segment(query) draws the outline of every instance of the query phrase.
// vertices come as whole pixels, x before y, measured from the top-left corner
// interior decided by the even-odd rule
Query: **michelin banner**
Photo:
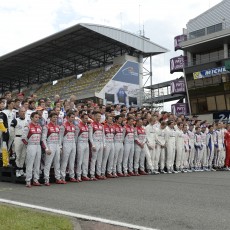
[[[200,71],[196,72],[193,73],[193,77],[195,80],[198,79],[205,78],[217,75],[228,72],[230,72],[226,70],[225,66],[221,66],[223,67],[218,67],[210,69]]]
[[[139,64],[134,62],[129,61],[128,60],[107,84],[104,89],[106,102],[110,102],[116,104],[123,104],[127,106],[137,105],[140,90],[139,75]]]

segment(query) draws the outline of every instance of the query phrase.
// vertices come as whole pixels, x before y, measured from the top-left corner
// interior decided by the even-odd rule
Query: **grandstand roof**
[[[88,70],[111,64],[113,61],[114,57],[120,56],[126,53],[133,56],[137,56],[141,54],[145,57],[151,56],[167,52],[167,49],[152,42],[148,39],[128,32],[123,30],[102,25],[90,24],[81,23],[31,44],[19,49],[0,57],[0,91],[11,90],[27,86],[34,83],[40,83],[60,79],[67,76],[80,74]]]

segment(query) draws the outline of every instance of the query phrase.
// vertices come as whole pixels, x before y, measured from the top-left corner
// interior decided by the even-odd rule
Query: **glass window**
[[[226,110],[226,106],[225,99],[224,95],[219,95],[217,96],[216,96],[217,110]]]
[[[215,31],[215,25],[212,26],[208,27],[207,28],[207,34],[214,33]]]
[[[198,30],[197,30],[190,33],[189,34],[189,38],[191,39],[196,38],[202,36],[206,35],[205,34],[205,28],[202,29]]]
[[[194,80],[189,80],[188,82],[187,80],[187,85],[188,89],[194,88],[195,84],[194,86]]]
[[[191,106],[192,114],[197,114],[198,113],[197,104],[197,99],[191,99],[190,102]]]
[[[208,112],[207,103],[206,98],[199,98],[198,101],[198,107],[199,113],[204,113]]]
[[[213,84],[212,79],[212,77],[208,77],[203,79],[204,86],[212,85]]]
[[[230,110],[230,94],[226,94],[225,96],[226,98],[227,110]]]
[[[214,76],[213,79],[213,84],[217,84],[221,83],[221,76],[219,74],[218,76]]]
[[[196,79],[195,82],[195,86],[198,87],[203,87],[203,79]]]
[[[215,31],[218,32],[216,31],[221,31],[223,26],[222,23],[218,23],[220,24],[216,24],[215,27]]]
[[[207,102],[208,110],[211,111],[216,110],[216,104],[215,97],[213,96],[211,97],[207,97]]]
[[[222,29],[222,23],[217,24],[212,26],[207,27],[207,34],[209,34],[223,30]]]

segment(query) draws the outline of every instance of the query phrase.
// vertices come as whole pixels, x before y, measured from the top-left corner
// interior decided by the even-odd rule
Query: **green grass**
[[[71,219],[57,215],[53,215],[46,212],[39,212],[29,209],[19,208],[14,206],[0,205],[0,230],[73,230],[73,224],[71,220]]]

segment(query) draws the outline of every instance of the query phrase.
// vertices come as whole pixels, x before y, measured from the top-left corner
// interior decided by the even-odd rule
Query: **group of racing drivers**
[[[136,176],[152,174],[203,171],[215,171],[219,169],[230,170],[230,126],[222,123],[210,124],[198,120],[192,121],[184,116],[177,117],[167,113],[161,114],[144,109],[127,108],[116,105],[104,106],[90,105],[92,111],[88,111],[89,105],[82,104],[72,108],[67,107],[65,111],[58,100],[52,108],[48,107],[45,100],[39,100],[37,104],[35,100],[24,101],[1,98],[0,103],[0,113],[1,147],[3,167],[10,167],[10,152],[16,154],[16,177],[25,177],[27,187],[42,185],[39,181],[42,170],[44,177],[44,185],[50,186],[50,170],[54,169],[55,180],[57,184],[66,184],[66,174],[68,173],[69,181],[74,182],[104,180],[110,178]],[[19,106],[16,108],[17,101]]]

